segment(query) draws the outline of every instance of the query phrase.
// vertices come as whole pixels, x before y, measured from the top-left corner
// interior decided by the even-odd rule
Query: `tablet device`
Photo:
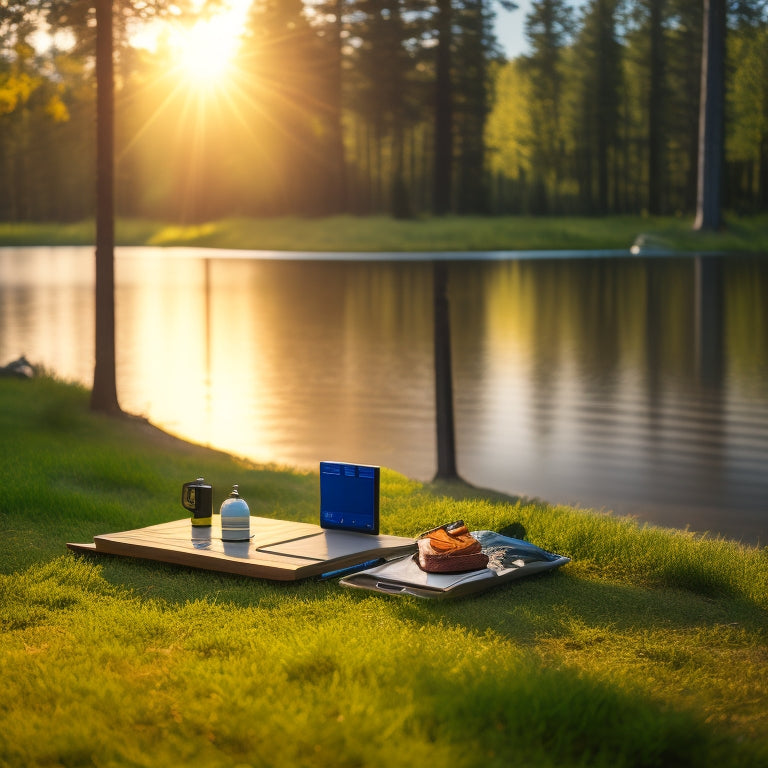
[[[320,463],[320,524],[322,528],[374,534],[379,534],[379,502],[380,468],[376,466],[324,461]]]

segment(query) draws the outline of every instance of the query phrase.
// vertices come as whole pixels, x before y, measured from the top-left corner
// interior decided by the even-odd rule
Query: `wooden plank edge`
[[[95,543],[67,543],[66,545],[68,549],[75,552],[87,554],[101,554],[96,548]]]
[[[117,552],[99,548],[95,544],[67,543],[67,547],[73,552],[91,555],[105,555],[130,558],[150,562],[162,562],[194,569],[212,572],[221,572],[254,578],[260,578],[272,581],[290,582],[311,576],[320,574],[322,570],[306,573],[304,567],[293,570],[279,569],[220,559],[211,560],[217,567],[211,567],[203,564],[203,560],[192,562],[185,553],[178,553],[171,550],[144,547],[139,551],[131,552],[125,551]]]

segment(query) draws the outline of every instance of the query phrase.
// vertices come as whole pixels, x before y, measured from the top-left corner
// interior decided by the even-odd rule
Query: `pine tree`
[[[618,130],[620,109],[621,67],[622,50],[617,37],[617,0],[591,0],[586,7],[582,28],[577,41],[577,59],[581,61],[579,99],[581,111],[581,131],[578,141],[582,158],[582,168],[579,174],[583,196],[588,204],[587,212],[604,214],[609,212],[611,205],[611,164],[618,149]]]
[[[562,69],[562,53],[570,38],[573,28],[572,10],[564,0],[534,0],[525,22],[526,36],[532,51],[524,60],[525,71],[531,82],[531,119],[535,140],[532,165],[536,178],[533,184],[545,191],[545,195],[556,195],[564,172],[564,138],[562,130],[562,96],[564,77]],[[546,213],[551,206],[543,199],[538,213]]]

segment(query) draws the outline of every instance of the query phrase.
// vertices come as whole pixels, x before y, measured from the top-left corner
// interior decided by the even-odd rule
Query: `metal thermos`
[[[220,511],[221,517],[222,541],[242,541],[250,539],[250,510],[244,499],[240,498],[237,485],[234,485],[229,497],[222,503]]]
[[[204,481],[204,477],[200,477],[193,481],[186,483],[182,486],[182,493],[181,502],[184,508],[192,513],[191,522],[193,526],[211,526],[212,522],[212,486]]]

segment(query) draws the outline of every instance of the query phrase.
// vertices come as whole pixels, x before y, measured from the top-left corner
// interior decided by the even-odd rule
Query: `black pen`
[[[377,558],[372,560],[371,560],[344,568],[321,574],[319,578],[325,580],[357,572],[386,562],[385,558]]]

